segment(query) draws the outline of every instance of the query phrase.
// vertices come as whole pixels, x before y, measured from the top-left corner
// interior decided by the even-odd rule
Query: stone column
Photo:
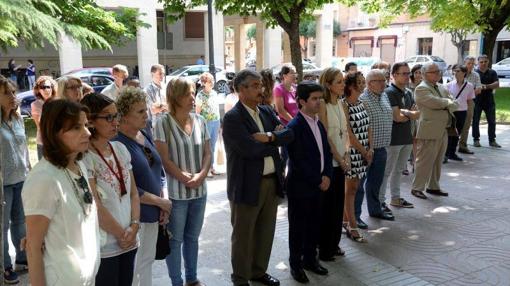
[[[83,66],[81,44],[69,36],[61,32],[60,38],[58,43],[58,47],[60,67],[60,74],[64,74],[72,70],[82,68]]]
[[[246,32],[245,25],[243,24],[236,24],[234,27],[235,39],[234,43],[235,47],[235,71],[237,72],[245,68],[245,50],[246,36]]]
[[[156,17],[156,0],[145,0],[139,9],[139,13],[145,14],[140,16],[140,20],[152,25],[148,28],[139,27],[137,31],[137,46],[138,66],[139,78],[141,86],[143,87],[147,85],[151,82],[151,76],[150,69],[152,65],[159,63],[157,44],[157,32],[156,28],[157,24]]]
[[[282,30],[279,26],[274,28],[269,28],[264,30],[264,67],[270,68],[281,63],[282,61]]]
[[[315,63],[320,67],[329,67],[331,64],[332,53],[333,43],[333,16],[334,4],[326,4],[323,8],[321,15],[317,16],[316,27],[316,50]]]
[[[266,63],[264,62],[265,50],[265,37],[264,33],[265,29],[265,25],[263,22],[259,21],[256,24],[256,68],[258,72],[264,68],[268,67]]]

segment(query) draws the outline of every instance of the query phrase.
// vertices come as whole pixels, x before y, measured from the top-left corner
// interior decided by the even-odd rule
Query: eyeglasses
[[[372,80],[369,82],[380,82],[378,83],[386,82],[386,80],[382,79],[378,79],[380,80]]]
[[[103,116],[95,116],[95,118],[104,119],[108,122],[119,121],[121,117],[121,115],[120,113],[116,113],[114,114],[110,114]]]
[[[452,70],[453,73],[462,72],[462,70]]]
[[[151,149],[145,146],[143,146],[143,151],[145,156],[148,161],[148,162],[151,167],[154,163],[154,156]]]
[[[42,85],[44,86],[40,86],[39,88],[44,90],[48,89],[52,89],[52,86],[46,85]]]
[[[412,73],[408,72],[403,72],[401,73],[396,73],[394,74],[401,75],[408,76]]]
[[[436,71],[427,71],[426,73],[434,74],[438,74],[441,72],[438,70],[434,70]]]

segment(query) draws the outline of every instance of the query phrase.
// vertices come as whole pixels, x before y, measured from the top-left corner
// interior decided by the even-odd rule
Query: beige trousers
[[[417,139],[417,149],[415,167],[415,175],[412,186],[412,190],[424,191],[426,188],[434,190],[440,190],[439,179],[440,181],[442,162],[444,158],[447,146],[447,133],[445,129],[441,139],[431,140]]]
[[[467,149],[467,140],[469,133],[469,129],[471,128],[472,118],[473,120],[474,106],[474,99],[473,101],[472,99],[467,101],[468,106],[466,118],[462,131],[460,135],[459,144],[459,148],[462,149],[462,148]]]

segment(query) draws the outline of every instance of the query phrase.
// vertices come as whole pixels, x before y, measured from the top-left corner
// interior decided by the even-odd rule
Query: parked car
[[[417,55],[409,58],[404,61],[408,63],[408,64],[411,70],[412,69],[414,65],[418,64],[422,64],[422,65],[428,62],[434,62],[439,68],[442,72],[443,75],[447,75],[448,65],[442,58],[436,56],[424,55]]]
[[[176,70],[167,76],[166,75],[166,80],[167,84],[171,79],[178,77],[186,77],[190,79],[194,82],[197,83],[201,74],[205,72],[209,72],[209,65],[187,65],[189,66],[184,66]],[[216,67],[216,81],[214,89],[219,93],[228,94],[229,92],[228,81],[226,75],[226,71],[220,67]]]
[[[64,75],[71,75],[79,77],[83,76],[87,76],[93,74],[112,76],[112,68],[110,67],[88,67],[84,68],[76,69],[63,74]]]
[[[79,77],[82,81],[82,82],[86,83],[92,87],[94,91],[98,93],[102,91],[106,86],[111,84],[115,80],[110,75],[106,75],[101,73],[94,73],[88,74],[84,72],[79,72],[75,74],[69,73],[65,75],[71,75]],[[33,90],[29,90],[24,92],[23,92],[16,95],[17,99],[19,103],[21,115],[26,116],[31,116],[31,103],[36,100]]]
[[[510,87],[510,57],[508,57],[492,65],[492,69],[496,71],[500,80],[499,79],[500,85],[500,87]]]
[[[322,73],[322,69],[318,67],[314,64],[307,61],[303,61],[302,63],[303,67],[303,79],[311,80],[315,80],[319,78],[320,74]],[[280,81],[279,77],[279,73],[283,65],[293,64],[291,63],[283,63],[272,67],[271,69],[275,78],[279,81]]]

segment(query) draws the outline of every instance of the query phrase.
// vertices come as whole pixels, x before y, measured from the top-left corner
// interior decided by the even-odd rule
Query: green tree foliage
[[[491,60],[497,36],[502,29],[510,23],[510,1],[506,0],[437,0],[433,1],[425,0],[380,0],[376,1],[370,0],[343,0],[344,3],[351,5],[357,4],[364,10],[368,12],[379,12],[382,16],[382,25],[388,24],[398,15],[404,13],[408,13],[412,16],[428,14],[432,20],[431,28],[436,31],[441,31],[450,33],[454,33],[459,30],[468,32],[481,32],[483,36],[483,53],[488,55]]]
[[[299,24],[302,18],[310,17],[313,11],[320,8],[325,4],[335,2],[335,0],[214,0],[216,9],[227,15],[238,15],[245,16],[256,15],[261,17],[268,26],[272,27],[278,25],[289,35],[291,56],[292,62],[296,68],[300,79],[302,79],[302,60],[300,43],[299,38]],[[175,20],[180,18],[185,14],[186,10],[196,6],[206,4],[206,0],[157,0],[163,3],[169,20]]]
[[[256,38],[256,25],[251,25],[248,29],[246,33],[247,38],[249,39],[250,43]]]
[[[119,45],[136,37],[136,27],[148,25],[138,20],[138,12],[134,9],[122,8],[117,11],[107,11],[100,7],[92,0],[0,0],[0,46],[4,49],[11,47],[17,47],[22,41],[28,48],[43,48],[47,42],[56,47],[61,33],[65,33],[81,43],[82,47],[86,49],[111,49],[112,44]]]

